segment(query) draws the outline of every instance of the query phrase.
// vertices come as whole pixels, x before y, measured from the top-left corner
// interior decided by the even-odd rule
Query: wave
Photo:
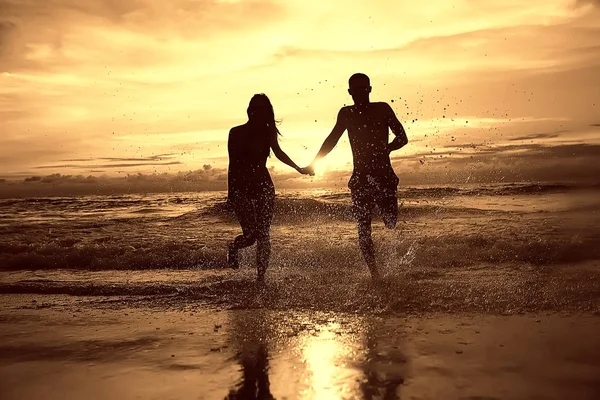
[[[172,211],[164,208],[148,207],[147,208],[143,208],[135,210],[128,211],[129,213],[134,214],[149,214],[162,213]]]
[[[326,269],[308,271],[295,269],[269,272],[266,292],[254,284],[254,271],[238,271],[234,274],[223,272],[211,275],[196,273],[195,279],[179,280],[162,283],[149,281],[132,283],[112,279],[113,271],[104,272],[105,281],[87,283],[84,275],[68,280],[32,279],[9,283],[0,283],[0,294],[21,294],[86,296],[84,303],[111,308],[150,305],[152,309],[181,310],[197,302],[227,309],[246,309],[305,310],[310,313],[331,311],[372,314],[440,312],[486,312],[506,314],[547,311],[571,311],[598,312],[597,300],[600,290],[595,283],[600,275],[597,271],[587,270],[570,271],[563,269],[552,275],[543,272],[485,266],[480,268],[442,272],[429,269],[403,270],[388,275],[374,291],[365,271],[354,271]],[[41,297],[19,307],[36,310],[55,307],[55,299]],[[162,275],[161,271],[153,271],[155,275]],[[94,299],[88,297],[102,296]]]
[[[42,221],[51,214],[62,214],[72,219],[102,215],[106,218],[130,218],[135,216],[146,218],[170,218],[188,215],[200,215],[217,217],[230,220],[234,218],[233,213],[227,204],[225,192],[217,193],[180,193],[146,196],[141,195],[26,198],[18,199],[0,199],[0,217],[9,220],[26,216],[30,218],[38,216]],[[600,190],[600,185],[549,183],[541,184],[519,183],[508,184],[445,186],[417,187],[399,187],[398,196],[400,202],[416,200],[423,203],[433,200],[461,197],[535,195],[571,192],[577,190]],[[308,218],[331,218],[341,220],[352,220],[350,194],[348,190],[315,193],[309,189],[299,191],[282,191],[278,194],[275,207],[276,221],[295,221]],[[443,206],[430,208],[411,206],[400,209],[406,216],[427,214],[433,210],[437,213],[444,212]],[[198,212],[189,212],[195,208]]]
[[[105,210],[127,208],[135,208],[152,207],[156,205],[184,205],[196,203],[198,200],[192,196],[188,197],[181,197],[185,194],[181,194],[181,196],[163,197],[154,196],[152,197],[136,196],[132,195],[124,196],[107,196],[103,195],[93,196],[71,197],[35,197],[12,199],[0,199],[0,206],[26,210],[31,208],[40,209],[56,209],[65,210],[73,208],[88,210]]]
[[[325,218],[353,221],[351,204],[348,202],[328,202],[314,199],[300,198],[299,199],[278,197],[275,202],[274,211],[274,222],[295,222],[310,219],[315,220]],[[216,217],[228,220],[235,220],[235,213],[229,203],[223,201],[204,208],[200,213],[205,216]]]
[[[537,195],[557,193],[565,193],[580,190],[600,190],[600,184],[589,185],[581,184],[533,184],[511,183],[509,184],[497,184],[485,186],[455,186],[415,187],[399,188],[398,193],[398,199],[401,204],[403,200],[421,200],[425,202],[442,198],[463,196],[468,197],[491,196]],[[352,210],[349,190],[324,194],[312,198],[308,197],[309,192],[299,192],[291,194],[278,195],[275,204],[275,217],[279,216],[281,220],[291,220],[321,217],[352,220]],[[224,199],[204,208],[201,213],[205,215],[230,219],[234,217],[233,211]],[[410,206],[401,207],[400,212],[406,216],[417,215],[422,215],[432,212],[438,213],[446,211],[444,205],[428,206],[410,204]],[[477,208],[459,208],[468,212],[480,212]],[[447,211],[457,212],[457,207],[453,207]]]
[[[510,237],[480,234],[460,235],[448,235],[431,236],[409,241],[400,237],[375,241],[383,245],[378,250],[378,258],[390,265],[406,264],[445,268],[466,266],[483,263],[522,263],[539,266],[581,262],[589,260],[600,260],[600,248],[598,244],[599,235],[591,235],[586,238],[571,238],[549,237],[527,240]],[[148,243],[139,248],[123,245],[116,241],[105,243],[80,245],[73,239],[63,239],[47,243],[28,244],[16,243],[0,243],[0,270],[50,270],[55,269],[100,270],[190,269],[206,269],[223,268],[226,264],[225,246],[199,246],[193,242],[179,241]],[[283,267],[287,266],[317,268],[328,266],[341,269],[362,266],[363,262],[355,239],[347,240],[329,241],[326,236],[297,238],[288,244],[273,243],[272,265]],[[244,261],[253,264],[253,247],[243,252]]]
[[[579,190],[600,190],[600,184],[538,183],[509,183],[505,184],[501,184],[470,186],[466,185],[462,186],[445,186],[423,187],[408,187],[399,189],[399,196],[405,198],[434,198],[450,196],[480,196],[484,195],[495,196],[538,194],[563,193]]]
[[[352,204],[348,196],[345,198],[337,195],[336,201],[325,201],[314,199],[298,199],[278,197],[275,201],[273,224],[290,224],[308,222],[329,221],[333,220],[343,222],[355,223],[352,208]],[[398,214],[399,220],[407,220],[427,216],[440,216],[452,214],[454,217],[467,214],[471,216],[495,213],[511,213],[512,211],[499,209],[495,210],[455,205],[445,205],[433,201],[429,204],[428,200],[424,199],[416,200],[406,204],[403,198],[399,198],[399,205]],[[232,207],[226,201],[222,201],[197,211],[190,212],[180,216],[181,219],[194,219],[200,216],[219,219],[231,223],[238,223]],[[377,207],[373,211],[373,221],[381,221],[381,215]],[[593,209],[594,205],[589,207]]]
[[[23,293],[34,294],[62,294],[76,296],[120,296],[129,295],[140,296],[163,295],[176,294],[181,292],[181,286],[170,284],[153,284],[141,283],[137,284],[129,283],[112,283],[114,284],[100,283],[70,282],[39,280],[25,280],[12,283],[5,283],[0,285],[0,293],[5,294],[19,294]]]

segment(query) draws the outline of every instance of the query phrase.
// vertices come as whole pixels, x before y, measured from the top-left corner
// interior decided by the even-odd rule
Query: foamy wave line
[[[153,244],[145,248],[136,249],[130,246],[121,246],[117,243],[98,245],[76,245],[71,239],[66,241],[31,245],[8,243],[0,244],[0,270],[37,270],[52,269],[107,270],[178,269],[207,269],[222,268],[226,265],[225,248],[201,248],[187,242],[166,242]],[[443,268],[472,265],[482,263],[495,263],[512,262],[536,265],[550,265],[600,259],[600,249],[595,238],[578,239],[556,238],[549,237],[542,240],[520,241],[510,237],[499,237],[480,234],[466,236],[447,235],[386,244],[379,257],[391,265],[409,264]],[[316,239],[297,247],[274,247],[271,265],[313,268],[331,267],[341,269],[362,267],[363,263],[356,242],[333,243]],[[252,259],[252,249],[245,253]]]

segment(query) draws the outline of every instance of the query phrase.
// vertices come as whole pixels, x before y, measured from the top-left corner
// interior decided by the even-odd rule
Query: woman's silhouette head
[[[251,98],[247,111],[249,123],[253,130],[261,136],[264,135],[266,145],[268,150],[268,155],[270,152],[270,146],[272,135],[275,135],[275,141],[280,133],[276,125],[276,121],[274,115],[274,109],[268,97],[264,93],[256,94]]]
[[[280,133],[276,125],[276,121],[274,115],[274,109],[268,97],[264,93],[256,94],[251,98],[247,111],[250,124],[256,128],[263,130],[264,128],[264,133],[268,135],[275,134],[276,138]]]
[[[274,122],[275,120],[273,107],[268,97],[264,94],[255,94],[250,101],[247,111],[248,117],[250,122],[254,124],[261,125],[265,125],[271,127],[275,126]]]

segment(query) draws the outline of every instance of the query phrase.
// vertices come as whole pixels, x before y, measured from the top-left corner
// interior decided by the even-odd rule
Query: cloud
[[[464,69],[475,70],[489,70],[499,73],[552,68],[556,70],[565,70],[592,65],[600,65],[600,48],[597,44],[597,39],[600,35],[600,26],[578,26],[577,20],[570,20],[559,24],[547,25],[526,24],[519,26],[484,29],[418,38],[399,47],[375,49],[316,49],[292,47],[282,47],[272,56],[279,61],[290,59],[292,63],[305,58],[324,65],[333,62],[355,62],[358,58],[364,69],[379,71],[379,75],[389,69],[398,67],[388,60],[402,60],[402,72],[418,76],[429,75],[433,73],[445,75],[456,73],[464,73]],[[530,40],[533,35],[538,39],[534,42]]]
[[[600,0],[576,0],[576,5],[579,6],[594,5],[592,6],[600,7]]]
[[[0,56],[1,56],[9,52],[9,46],[12,40],[12,36],[16,28],[15,24],[9,21],[4,21],[0,20]]]
[[[154,161],[160,161],[175,158],[174,156],[179,155],[176,153],[168,153],[166,154],[162,154],[154,155],[146,157],[134,158],[105,157],[100,158],[78,159],[69,159],[61,160],[59,161],[74,162],[89,162],[94,160],[103,161],[149,161],[147,162]]]
[[[524,181],[578,183],[595,182],[600,174],[600,166],[596,161],[600,156],[600,144],[576,144],[549,146],[538,144],[511,144],[489,147],[465,153],[422,154],[393,158],[393,165],[401,180],[401,185],[436,184],[485,183]],[[21,181],[8,180],[0,183],[0,197],[100,194],[167,192],[209,190],[227,190],[227,169],[205,164],[202,168],[186,172],[151,174],[128,174],[122,177],[70,175],[52,174],[44,176],[30,176]],[[338,170],[328,171],[320,177],[305,177],[286,169],[270,168],[277,189],[298,188],[346,188],[351,171]]]
[[[32,167],[35,169],[55,169],[64,168],[79,169],[102,168],[113,168],[136,167],[161,166],[178,165],[184,164],[180,161],[170,161],[172,162],[158,163],[147,162],[143,163],[131,163],[109,164],[70,164],[48,165],[38,166]]]
[[[11,58],[4,58],[0,71],[12,72],[37,70],[42,71],[61,70],[75,62],[84,63],[86,56],[95,58],[97,62],[112,66],[125,65],[143,67],[147,65],[161,64],[166,67],[177,57],[183,56],[185,52],[194,51],[194,40],[196,51],[205,51],[206,56],[211,51],[205,40],[211,35],[217,34],[227,36],[233,31],[237,33],[262,26],[281,16],[282,8],[271,1],[226,2],[211,0],[177,0],[166,2],[157,0],[0,0],[0,21],[14,32],[11,41],[14,51]],[[113,46],[115,42],[120,42],[118,47]]]
[[[507,119],[511,117],[558,117],[597,123],[593,89],[600,83],[599,50],[596,45],[600,27],[590,9],[573,9],[561,2],[481,1],[475,6],[471,0],[439,0],[434,3],[356,0],[344,6],[319,0],[259,1],[179,0],[0,0],[0,121],[0,171],[5,175],[34,172],[35,165],[48,172],[75,173],[93,171],[168,171],[198,168],[209,161],[216,167],[226,166],[226,134],[230,127],[244,122],[247,103],[253,92],[267,92],[274,102],[277,116],[285,119],[283,128],[292,158],[305,156],[301,146],[315,148],[341,105],[350,101],[345,90],[349,74],[359,68],[373,75],[375,99],[392,100],[403,120],[460,117]],[[462,142],[478,141],[493,131],[470,129],[456,139]],[[557,124],[551,127],[538,126],[527,132],[516,132],[511,136],[564,129]],[[410,143],[436,144],[437,139],[418,137]],[[182,155],[157,159],[146,155],[174,153]],[[409,99],[405,106],[397,98]]]
[[[72,175],[54,174],[42,176],[37,175],[27,177],[20,181],[10,180],[0,180],[0,198],[34,196],[71,196],[97,194],[155,193],[162,192],[190,192],[202,190],[225,190],[227,186],[227,173],[226,169],[214,168],[206,165],[199,170],[166,174],[168,173],[156,174],[128,174],[122,177]]]
[[[545,139],[558,138],[561,134],[571,132],[568,130],[560,130],[558,131],[545,133],[529,134],[531,135],[520,136],[509,139],[511,141],[536,140],[534,139]]]
[[[484,183],[522,181],[536,181],[581,183],[587,181],[596,181],[600,173],[600,165],[594,162],[600,155],[600,144],[574,144],[568,145],[546,146],[539,144],[521,144],[513,145],[491,146],[464,154],[457,152],[450,156],[446,153],[429,155],[422,155],[418,158],[412,158],[408,157],[396,159],[393,163],[400,176],[412,183],[456,183],[475,182]]]

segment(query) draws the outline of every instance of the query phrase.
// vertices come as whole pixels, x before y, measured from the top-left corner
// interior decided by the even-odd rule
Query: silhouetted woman
[[[257,259],[258,281],[262,282],[269,262],[270,254],[270,227],[272,219],[275,193],[274,186],[267,168],[266,162],[272,148],[276,157],[284,163],[292,167],[302,174],[310,172],[297,166],[280,147],[278,141],[279,131],[276,126],[273,108],[269,99],[265,94],[257,94],[252,97],[247,110],[248,122],[243,125],[230,129],[228,144],[229,159],[228,182],[228,201],[234,210],[243,232],[228,246],[228,265],[233,268],[239,268],[239,261],[238,256],[239,250],[257,243]]]

